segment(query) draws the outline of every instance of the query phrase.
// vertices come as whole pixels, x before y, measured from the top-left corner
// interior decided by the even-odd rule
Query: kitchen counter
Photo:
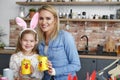
[[[15,53],[15,50],[13,48],[12,50],[6,49],[0,49],[0,54],[11,54]]]
[[[120,56],[111,56],[97,55],[93,53],[95,52],[92,52],[88,54],[80,54],[79,57],[80,55],[81,65],[82,69],[78,72],[77,71],[78,79],[81,79],[82,76],[82,80],[85,80],[86,76],[87,71],[88,72],[92,73],[92,71],[96,69],[96,70],[100,70],[105,67],[107,66],[115,60],[118,59],[120,59]],[[15,52],[15,50],[1,49],[0,50],[0,66],[1,64],[0,69],[0,74],[3,74],[3,69],[9,67],[9,63],[11,54],[14,54]],[[88,63],[89,65],[90,66],[87,65]],[[25,80],[27,80],[26,78]]]
[[[94,59],[92,58],[99,59],[120,59],[120,56],[106,56],[94,55],[80,55],[80,58],[90,58]]]
[[[89,55],[90,54],[86,55],[88,54],[84,55],[80,55],[81,58],[91,58],[104,59],[120,59],[120,56],[110,56],[98,55],[93,55],[95,54]],[[11,54],[15,53],[15,50],[2,49],[0,49],[0,54]]]

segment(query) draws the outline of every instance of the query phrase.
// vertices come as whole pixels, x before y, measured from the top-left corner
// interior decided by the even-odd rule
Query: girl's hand
[[[34,71],[34,69],[32,65],[31,64],[30,70],[31,68],[31,75]]]
[[[19,77],[20,77],[24,76],[22,74],[22,70],[20,65],[19,72]]]
[[[22,70],[20,65],[19,72],[19,77],[21,77],[25,74],[22,74]],[[30,67],[31,71],[30,75],[31,74],[34,72],[34,69],[32,65]]]

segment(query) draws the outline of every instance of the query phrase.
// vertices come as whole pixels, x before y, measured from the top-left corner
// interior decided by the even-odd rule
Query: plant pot
[[[36,12],[36,9],[32,8],[30,9],[29,10],[29,18],[32,18]]]
[[[35,12],[34,11],[30,11],[29,14],[29,18],[32,18],[34,16]]]

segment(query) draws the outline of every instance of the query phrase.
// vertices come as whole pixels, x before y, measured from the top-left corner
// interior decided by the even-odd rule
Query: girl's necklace
[[[24,52],[22,53],[26,56],[30,56],[33,55],[33,52],[28,53],[24,53]]]

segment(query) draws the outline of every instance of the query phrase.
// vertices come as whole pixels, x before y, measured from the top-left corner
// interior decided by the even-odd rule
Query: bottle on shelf
[[[69,19],[70,18],[72,18],[72,9],[70,9]]]
[[[82,12],[82,19],[86,19],[86,12]]]

